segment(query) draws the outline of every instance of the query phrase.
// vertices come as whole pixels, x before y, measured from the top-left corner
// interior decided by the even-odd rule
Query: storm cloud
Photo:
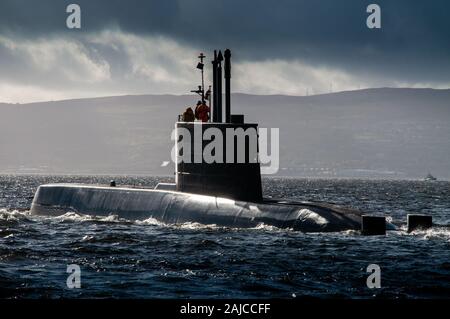
[[[196,85],[197,77],[192,67],[199,51],[209,54],[213,48],[232,48],[235,65],[233,90],[254,93],[280,93],[301,95],[367,87],[392,86],[450,88],[450,2],[442,0],[427,1],[385,0],[308,1],[304,0],[248,1],[167,0],[163,1],[77,0],[68,1],[54,0],[27,1],[23,0],[1,0],[0,5],[0,100],[10,102],[120,94],[157,93],[184,93]],[[82,11],[82,30],[70,30],[66,28],[66,6],[71,3],[80,4]],[[380,5],[382,12],[382,29],[368,29],[366,25],[366,6],[374,2]]]

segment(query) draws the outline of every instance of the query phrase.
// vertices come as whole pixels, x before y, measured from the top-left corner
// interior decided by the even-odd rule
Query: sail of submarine
[[[160,184],[154,189],[145,189],[75,184],[56,184],[40,185],[32,201],[31,214],[56,216],[71,212],[99,216],[114,214],[121,218],[140,220],[151,218],[170,224],[193,222],[228,227],[255,227],[262,224],[306,232],[325,232],[361,229],[362,212],[353,209],[322,203],[267,199],[263,197],[261,179],[260,163],[253,160],[251,139],[245,145],[245,161],[219,162],[208,163],[203,159],[199,161],[184,161],[178,155],[175,165],[175,184]],[[223,133],[223,157],[227,157],[226,129],[258,130],[258,125],[254,123],[245,123],[244,116],[231,114],[231,50],[225,50],[223,54],[214,50],[213,69],[212,122],[184,122],[180,120],[175,124],[176,136],[180,136],[178,131],[190,132],[193,136],[197,130],[202,133],[211,128]],[[176,140],[179,145],[190,142],[189,149],[206,147],[205,140]],[[203,60],[205,56],[201,53],[198,67],[202,72],[202,85],[196,91],[205,102],[205,93],[203,81]],[[222,122],[223,109],[222,104],[222,71],[224,71],[225,89],[225,116]],[[236,156],[236,144],[233,145],[234,156]],[[253,142],[258,145],[258,134]]]

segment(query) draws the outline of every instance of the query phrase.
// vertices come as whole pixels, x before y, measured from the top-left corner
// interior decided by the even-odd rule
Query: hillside
[[[429,171],[441,179],[450,179],[450,90],[414,89],[393,89],[381,88],[302,97],[290,96],[263,96],[240,94],[232,94],[232,113],[245,113],[247,122],[259,122],[261,127],[280,127],[280,175],[293,176],[337,177],[414,178],[422,178]],[[103,174],[138,174],[165,175],[173,173],[173,166],[161,167],[161,162],[169,160],[171,147],[170,134],[178,115],[187,105],[195,103],[196,98],[192,96],[151,95],[96,98],[25,104],[0,104],[0,173]]]

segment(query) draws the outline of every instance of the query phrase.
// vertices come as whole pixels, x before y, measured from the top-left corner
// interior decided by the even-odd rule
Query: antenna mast
[[[202,102],[205,103],[205,99],[204,80],[204,65],[203,61],[206,56],[202,53],[199,53],[201,54],[197,57],[201,60],[200,61],[197,65],[197,69],[201,70],[201,86],[198,87],[198,90],[192,90],[191,92],[199,94],[201,97]]]

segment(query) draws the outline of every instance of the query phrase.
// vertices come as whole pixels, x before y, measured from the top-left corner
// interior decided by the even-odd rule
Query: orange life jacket
[[[197,116],[198,114],[197,118],[203,122],[207,122],[209,119],[209,115],[210,109],[206,104],[202,104],[198,106],[196,110]]]

